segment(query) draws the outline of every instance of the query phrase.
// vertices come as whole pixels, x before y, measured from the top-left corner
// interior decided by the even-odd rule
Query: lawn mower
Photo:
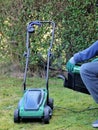
[[[72,90],[87,94],[90,94],[83,82],[80,75],[80,68],[82,64],[76,64],[74,67],[73,71],[71,72],[67,71],[67,76],[66,77],[62,75],[59,75],[58,77],[63,79],[64,81],[63,87],[64,86],[66,88],[72,89]],[[98,61],[98,58],[96,58],[92,60],[89,62],[93,62]]]
[[[80,76],[80,66],[82,65],[75,65],[73,71],[71,72],[68,71],[68,73],[67,77],[64,77],[64,87],[69,88],[75,91],[81,92],[86,94],[90,94],[89,93],[84,84]]]
[[[51,50],[54,38],[55,23],[51,21],[32,21],[27,25],[27,29],[26,46],[26,50],[27,50],[25,54],[26,60],[24,76],[23,85],[24,92],[23,96],[19,102],[18,105],[17,109],[14,112],[14,121],[15,123],[19,123],[22,119],[40,119],[46,124],[47,122],[48,124],[53,112],[54,102],[53,98],[50,98],[49,95],[49,87],[48,83],[49,79],[49,69],[51,53]],[[44,24],[48,24],[52,27],[52,31],[51,36],[52,37],[50,41],[50,46],[48,50],[47,57],[46,74],[46,87],[44,88],[33,88],[27,89],[26,86],[26,80],[28,67],[30,51],[30,38],[31,34],[35,32],[35,26],[42,27],[40,26],[44,26]]]

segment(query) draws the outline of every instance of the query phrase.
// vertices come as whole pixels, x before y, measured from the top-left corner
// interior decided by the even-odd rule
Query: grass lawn
[[[20,122],[19,124],[15,124],[13,121],[13,115],[14,111],[17,107],[17,105],[22,96],[22,84],[23,80],[22,78],[18,78],[1,75],[0,78],[0,130],[45,130],[92,130],[95,128],[92,128],[91,124],[94,120],[98,119],[98,109],[93,109],[96,108],[98,107],[98,106],[94,101],[91,96],[77,92],[74,91],[63,87],[63,83],[62,80],[55,78],[49,80],[49,87],[50,97],[54,98],[54,109],[52,119],[51,119],[49,124],[42,124],[42,122],[28,121],[30,122]],[[34,78],[29,78],[27,84],[30,88],[32,87],[36,88],[35,87],[41,88],[39,87],[45,87],[45,79],[41,79],[41,78],[36,77]]]

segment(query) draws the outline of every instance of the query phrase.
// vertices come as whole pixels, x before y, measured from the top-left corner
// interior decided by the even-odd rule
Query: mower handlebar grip
[[[51,23],[54,31],[55,26],[55,23],[52,21],[41,21],[35,20],[37,21],[31,21],[27,26],[27,31],[30,33],[34,32],[35,28],[34,30],[34,25],[36,25],[40,27],[40,25],[41,27],[43,23]]]
[[[27,30],[29,33],[34,32],[34,25],[40,26],[43,25],[39,22],[41,21],[34,21],[30,22],[27,26]]]
[[[41,22],[37,20],[35,21],[33,21],[29,23],[29,27],[30,26],[36,25],[41,26]]]

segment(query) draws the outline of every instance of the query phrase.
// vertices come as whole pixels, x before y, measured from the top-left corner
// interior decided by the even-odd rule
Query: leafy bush
[[[25,50],[26,34],[26,26],[28,22],[35,20],[44,20],[53,21],[56,23],[55,36],[55,42],[53,48],[53,64],[58,68],[62,69],[63,65],[65,65],[66,62],[74,53],[87,47],[97,40],[97,12],[97,8],[95,5],[95,0],[84,0],[80,1],[74,0],[52,0],[54,1],[46,0],[23,0],[25,1],[19,0],[8,0],[4,1],[2,0],[0,9],[1,13],[0,23],[1,29],[0,36],[1,40],[0,49],[0,56],[2,56],[6,59],[10,57],[11,61],[16,62],[23,64],[24,62],[23,54]],[[42,59],[42,58],[35,53],[39,50],[40,50],[43,58],[46,53],[45,50],[47,48],[46,44],[46,40],[40,33],[38,38],[36,35],[35,39],[36,39],[32,46],[32,50],[33,56],[31,59],[31,68],[35,67],[33,68],[39,67],[39,63],[41,63]],[[46,30],[46,35],[47,33],[47,27],[43,29]]]

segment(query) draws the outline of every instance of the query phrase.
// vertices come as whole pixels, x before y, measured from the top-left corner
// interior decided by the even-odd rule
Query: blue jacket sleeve
[[[93,57],[98,55],[98,39],[96,42],[91,45],[91,46],[84,50],[74,54],[74,56],[73,56],[76,63],[82,62],[91,58],[93,58]]]

